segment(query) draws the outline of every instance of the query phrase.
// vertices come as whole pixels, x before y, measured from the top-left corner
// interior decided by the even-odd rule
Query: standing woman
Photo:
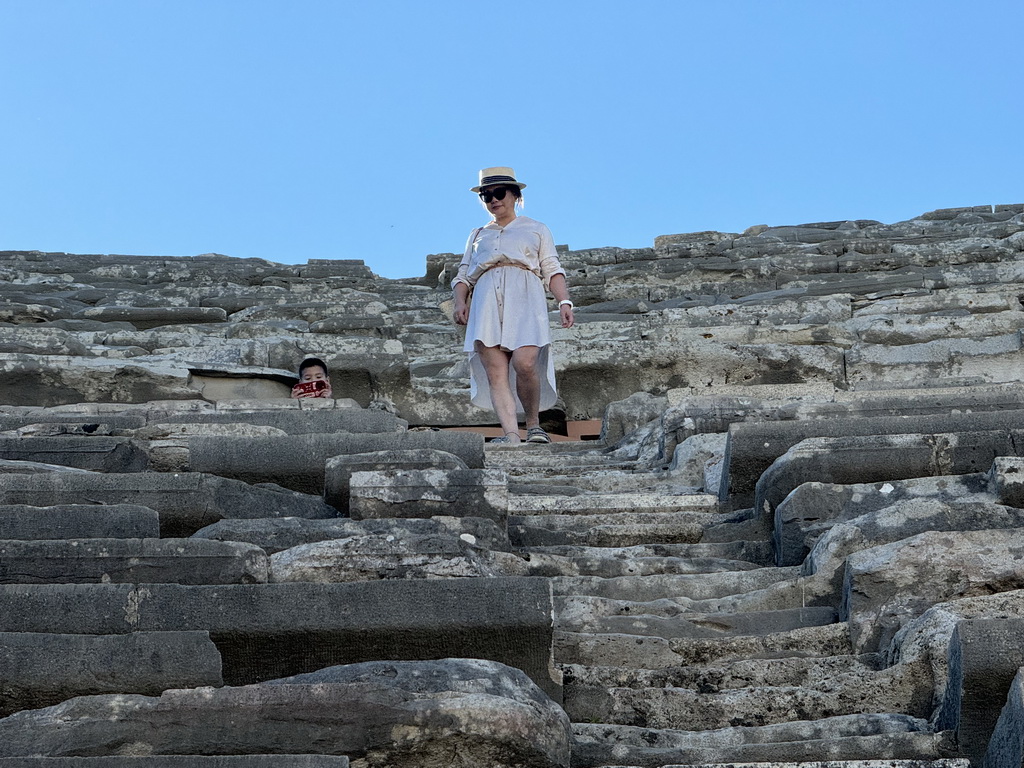
[[[551,356],[546,289],[557,299],[562,327],[569,328],[574,324],[573,303],[569,300],[564,270],[559,263],[550,230],[543,224],[516,212],[522,205],[522,190],[526,185],[517,181],[512,167],[491,167],[479,171],[479,185],[473,188],[492,217],[491,223],[472,231],[457,275],[452,282],[455,322],[467,326],[464,348],[470,361],[471,403],[495,411],[504,434],[490,442],[520,444],[517,413],[524,414],[528,442],[547,443],[551,440],[539,424],[539,413],[556,403],[554,364]],[[470,307],[469,294],[472,289],[474,298]]]

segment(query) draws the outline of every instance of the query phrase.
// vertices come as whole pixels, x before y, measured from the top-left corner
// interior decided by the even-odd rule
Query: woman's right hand
[[[469,311],[469,306],[466,301],[456,297],[454,302],[453,317],[455,323],[459,325],[465,325],[468,323]]]

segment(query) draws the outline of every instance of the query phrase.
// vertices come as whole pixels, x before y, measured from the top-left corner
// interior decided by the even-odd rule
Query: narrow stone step
[[[877,654],[832,656],[786,656],[775,658],[716,660],[704,665],[698,664],[658,669],[634,669],[609,666],[589,666],[577,664],[562,664],[561,668],[566,692],[594,688],[663,688],[668,687],[687,688],[709,694],[755,686],[802,686],[820,688],[830,685],[836,677],[850,673],[865,674],[877,673],[883,669],[881,657]]]
[[[24,757],[0,758],[0,768],[349,768],[349,757],[329,755],[233,755],[211,756],[189,755],[151,755],[143,756],[65,757]]]
[[[519,553],[527,561],[530,575],[554,577],[559,576],[579,576],[605,578],[628,576],[675,575],[697,574],[753,570],[761,567],[751,562],[709,557],[674,557],[621,554],[635,548],[579,548],[582,552],[576,556],[541,553],[534,550],[525,550]]]
[[[604,616],[587,610],[585,603],[573,610],[556,601],[555,629],[566,632],[661,637],[668,639],[683,638],[717,638],[733,635],[747,636],[779,633],[801,628],[831,624],[836,621],[836,611],[831,608],[807,608],[762,612],[704,614],[688,612],[666,600],[657,603],[627,604],[617,601],[627,613],[623,615]],[[666,613],[674,609],[680,615],[668,616],[643,612],[658,609]],[[629,609],[634,605],[636,613]]]
[[[509,515],[577,515],[628,513],[640,511],[664,513],[686,512],[717,513],[719,509],[717,497],[710,494],[668,495],[645,493],[624,493],[620,494],[591,494],[568,497],[531,495],[509,498]]]
[[[745,635],[705,638],[672,638],[618,634],[581,633],[561,631],[554,632],[554,655],[557,663],[653,670],[690,665],[705,665],[717,661],[766,658],[840,656],[852,655],[853,651],[848,629],[843,622],[802,628],[764,635]]]
[[[587,515],[517,515],[509,517],[508,526],[510,540],[514,546],[525,547],[540,546],[575,545],[597,547],[619,547],[645,545],[651,542],[662,544],[695,544],[699,542],[712,517],[704,513],[694,512],[644,512],[614,513],[609,514]]]
[[[955,753],[952,732],[930,732],[927,721],[897,714],[869,714],[840,716],[814,721],[802,721],[755,727],[734,727],[708,731],[687,731],[601,724],[574,724],[573,768],[594,768],[618,765],[640,768],[665,768],[669,766],[720,763],[757,762],[769,763],[838,760],[937,760]]]
[[[665,598],[674,599],[683,598],[688,601],[713,599],[736,594],[743,594],[795,578],[798,574],[799,566],[746,569],[728,572],[681,575],[624,576],[613,578],[581,577],[557,577],[552,580],[553,593],[557,596],[589,596],[634,602],[645,602]]]
[[[828,679],[800,680],[800,674],[793,683],[782,685],[751,685],[747,687],[721,689],[672,686],[654,687],[619,687],[575,682],[565,688],[564,707],[573,722],[596,722],[652,728],[674,728],[684,726],[693,730],[710,730],[734,726],[758,726],[804,720],[815,720],[841,715],[898,712],[927,720],[933,707],[930,677],[917,668],[897,666],[878,671],[857,665],[841,670],[829,663],[835,674]],[[849,665],[849,657],[841,657]]]
[[[165,539],[155,538],[129,539],[89,538],[64,540],[0,540],[0,584],[158,583],[192,585],[237,584],[265,583],[268,579],[269,559],[263,550],[251,544],[200,539]]]
[[[774,565],[771,544],[765,541],[740,541],[717,543],[679,544],[652,543],[625,547],[595,547],[570,545],[537,546],[524,549],[521,555],[566,557],[576,561],[584,561],[591,557],[602,559],[610,558],[631,561],[639,559],[660,557],[673,559],[680,558],[724,560],[738,565],[749,564],[763,567]],[[742,570],[741,566],[733,570]]]

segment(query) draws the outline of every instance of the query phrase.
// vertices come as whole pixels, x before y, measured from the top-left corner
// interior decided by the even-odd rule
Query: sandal
[[[526,442],[533,443],[550,443],[551,439],[550,438],[544,429],[538,426],[539,427],[528,428],[527,433]]]
[[[514,444],[507,435],[513,434],[517,434],[509,432],[502,436],[493,438],[488,442],[491,444]]]

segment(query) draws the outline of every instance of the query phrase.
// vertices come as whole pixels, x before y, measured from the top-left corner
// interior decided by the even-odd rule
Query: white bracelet
[[[564,305],[568,305],[570,309],[574,309],[574,303],[570,300],[567,299],[559,301],[558,305],[559,309]]]

